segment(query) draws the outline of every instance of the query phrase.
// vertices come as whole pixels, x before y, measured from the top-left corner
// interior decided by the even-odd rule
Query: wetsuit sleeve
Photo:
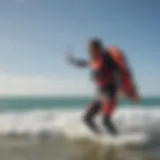
[[[73,59],[69,62],[72,64],[78,67],[88,67],[88,62],[86,60],[80,59]]]

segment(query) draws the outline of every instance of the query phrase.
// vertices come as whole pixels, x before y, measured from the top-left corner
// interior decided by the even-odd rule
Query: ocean
[[[139,104],[133,104],[125,100],[121,100],[113,117],[114,122],[115,122],[120,133],[119,137],[111,137],[108,133],[104,133],[103,138],[93,135],[83,123],[82,118],[86,107],[92,99],[91,97],[9,97],[11,98],[1,97],[0,100],[0,160],[76,160],[128,160],[127,157],[131,157],[130,160],[152,160],[160,158],[159,154],[160,150],[160,129],[159,125],[160,119],[160,97],[148,97],[142,98]],[[103,127],[101,124],[101,117],[97,115],[96,121],[104,132]]]

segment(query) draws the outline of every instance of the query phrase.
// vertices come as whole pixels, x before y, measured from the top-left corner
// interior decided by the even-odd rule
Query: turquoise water
[[[23,110],[42,109],[49,109],[53,108],[60,109],[62,108],[63,109],[73,108],[78,109],[86,107],[87,103],[88,105],[92,99],[93,98],[85,97],[39,97],[35,98],[31,97],[21,97],[3,98],[1,96],[0,101],[0,111],[17,110]],[[135,106],[140,107],[138,106],[145,107],[159,107],[160,105],[160,97],[145,97],[147,98],[142,98],[139,104]],[[126,100],[121,100],[119,103],[119,107],[128,107],[134,105],[136,105]]]
[[[73,159],[71,153],[80,158],[84,156],[84,151],[88,151],[93,146],[94,147],[96,141],[91,141],[89,147],[88,144],[87,138],[91,136],[89,131],[82,120],[83,114],[83,110],[92,99],[89,97],[47,97],[16,97],[8,98],[0,97],[0,140],[1,144],[0,149],[0,159],[11,160],[24,159],[35,159],[44,160],[46,157],[48,160],[55,159]],[[140,150],[137,145],[137,152],[135,155],[135,159],[137,159],[139,153],[141,153],[141,146],[145,144],[143,140],[147,135],[151,140],[148,144],[148,148],[154,148],[160,145],[159,137],[160,133],[159,129],[160,115],[160,97],[146,97],[141,99],[140,103],[138,105],[134,105],[128,101],[122,99],[119,104],[119,108],[114,115],[113,119],[120,133],[125,134],[132,133],[131,136],[127,136],[127,143],[132,146],[136,147],[133,142],[133,138],[138,138],[138,145],[140,145]],[[95,154],[105,155],[109,153],[117,143],[119,148],[116,148],[114,155],[118,151],[123,154],[126,154],[132,157],[134,156],[129,153],[134,153],[133,151],[126,152],[117,142],[109,149],[111,143],[109,137],[106,137],[107,146],[106,153],[95,151],[100,147],[92,148]],[[102,121],[97,118],[96,124],[102,125]],[[118,141],[125,142],[126,140],[123,136]],[[138,135],[133,135],[135,130]],[[73,139],[77,140],[77,144],[74,142]],[[143,138],[139,139],[139,134]],[[64,135],[65,139],[62,139]],[[67,142],[73,142],[70,144]]]

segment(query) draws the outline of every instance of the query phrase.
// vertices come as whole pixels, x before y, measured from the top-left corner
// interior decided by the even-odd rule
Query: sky
[[[87,69],[81,70],[67,65],[65,58],[66,53],[72,52],[78,57],[87,58],[87,43],[90,38],[95,37],[101,38],[106,46],[111,44],[119,46],[125,53],[129,61],[134,72],[137,83],[140,88],[140,92],[144,95],[160,95],[160,89],[159,85],[160,77],[159,71],[160,67],[160,23],[159,19],[160,11],[160,0],[0,0],[0,95],[67,95],[71,94],[76,95],[87,95],[92,94],[92,86]]]

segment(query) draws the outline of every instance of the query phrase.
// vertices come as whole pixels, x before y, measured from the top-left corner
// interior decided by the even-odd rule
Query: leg
[[[114,111],[116,104],[116,97],[115,95],[116,91],[115,87],[110,86],[112,87],[107,87],[107,96],[108,94],[107,98],[104,98],[103,101],[103,106],[102,110],[103,118],[103,124],[106,130],[108,130],[112,135],[116,135],[117,133],[117,132],[116,128],[111,119],[111,117]]]
[[[99,112],[101,105],[100,101],[96,101],[92,102],[92,103],[89,107],[89,108],[84,117],[84,121],[87,126],[94,132],[98,134],[99,132],[100,134],[100,131],[97,126],[94,122],[93,119],[98,112]]]
[[[106,129],[110,130],[108,131],[113,135],[117,135],[118,134],[117,130],[110,117],[106,116],[105,118],[104,116],[103,123]]]

